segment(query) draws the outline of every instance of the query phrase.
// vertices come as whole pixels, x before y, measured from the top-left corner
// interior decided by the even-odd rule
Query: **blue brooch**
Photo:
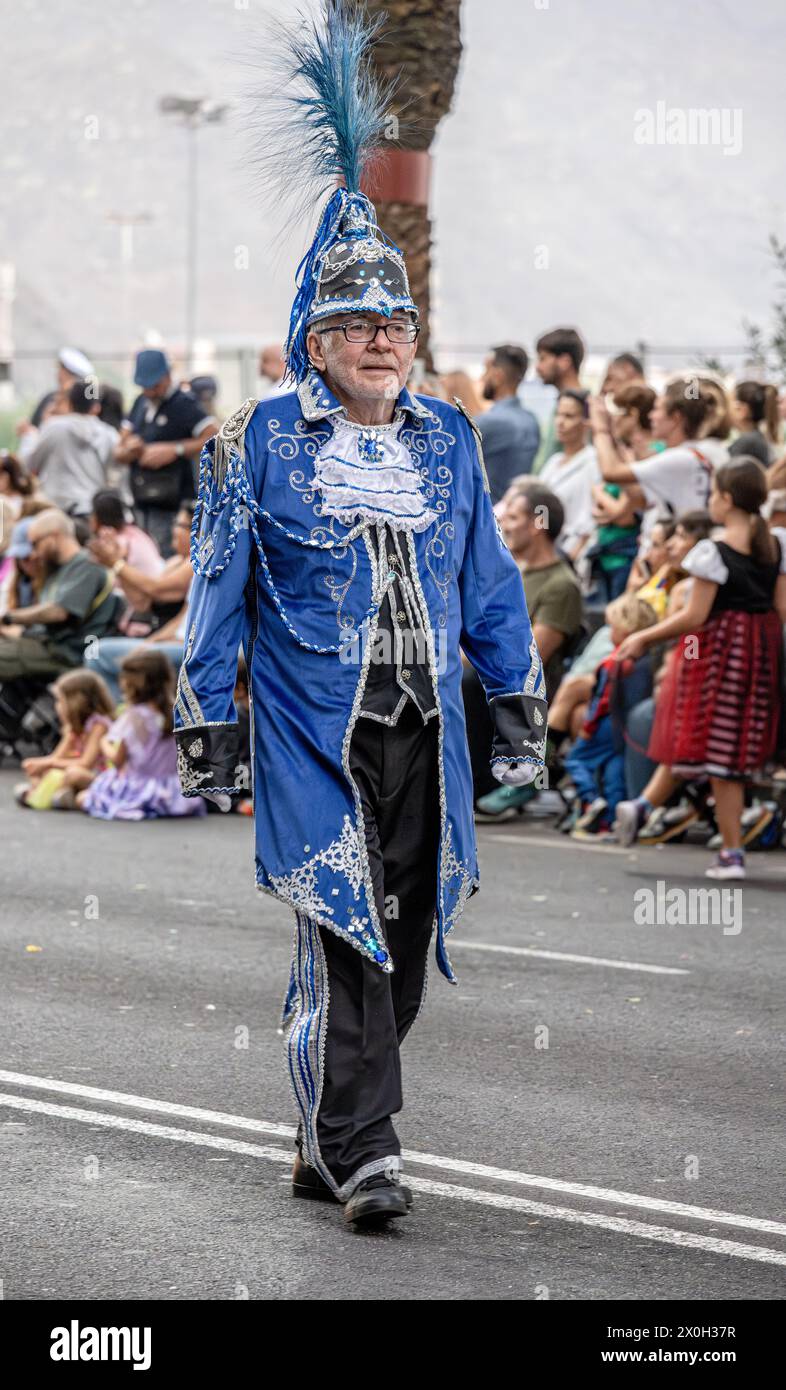
[[[358,456],[364,463],[381,463],[384,458],[384,451],[382,445],[382,438],[379,432],[370,429],[361,431],[358,440]]]

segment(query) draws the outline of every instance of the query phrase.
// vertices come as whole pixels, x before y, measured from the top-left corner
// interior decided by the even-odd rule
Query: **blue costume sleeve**
[[[235,775],[240,762],[237,713],[234,702],[239,650],[246,626],[246,590],[255,556],[249,527],[246,501],[250,486],[243,459],[236,450],[218,476],[215,464],[216,438],[204,445],[200,469],[200,485],[191,536],[191,557],[194,573],[189,597],[184,658],[179,672],[173,727],[178,750],[178,771],[184,796],[240,791]]]
[[[479,675],[486,693],[494,728],[491,766],[497,776],[514,765],[534,764],[536,768],[544,766],[547,711],[542,665],[530,623],[520,572],[506,544],[493,511],[482,455],[471,436],[468,443],[473,462],[473,509],[459,581],[462,609],[461,647]]]

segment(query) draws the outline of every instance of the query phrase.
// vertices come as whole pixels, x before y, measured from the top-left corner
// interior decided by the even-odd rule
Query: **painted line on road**
[[[488,828],[492,832],[487,836],[483,836],[483,845],[498,842],[529,845],[541,848],[567,848],[602,854],[636,856],[636,851],[632,848],[607,844],[594,844],[561,836],[557,838],[526,834],[516,835],[503,832],[495,832],[490,828],[478,823],[477,830]]]
[[[444,1156],[405,1150],[403,1154],[404,1161],[483,1179],[538,1188],[578,1197],[610,1202],[616,1205],[637,1207],[692,1220],[737,1226],[778,1236],[786,1236],[786,1224],[759,1218],[591,1185],[545,1177]],[[56,1092],[89,1100],[110,1102],[148,1111],[291,1139],[295,1136],[296,1127],[103,1089],[0,1070],[0,1082]],[[19,1098],[0,1095],[0,1101],[17,1102]],[[30,1101],[32,1107],[40,1102]]]
[[[0,1070],[0,1083],[54,1092],[96,1102],[108,1102],[159,1114],[223,1125],[227,1127],[246,1129],[283,1138],[295,1138],[295,1126],[265,1121],[136,1095],[98,1087]]]
[[[494,831],[493,827],[487,823],[476,823],[477,832],[488,830],[489,834],[481,836],[483,845],[492,844],[497,841],[551,849],[568,848],[598,854],[627,856],[631,862],[636,863],[642,854],[646,860],[654,850],[667,849],[673,846],[648,846],[635,843],[629,847],[605,843],[597,844],[551,833],[542,835],[534,834],[514,834]],[[745,881],[751,886],[755,886],[759,874],[786,879],[786,868],[757,862],[753,864],[749,858],[748,869],[755,868],[755,876]],[[694,868],[696,878],[704,878],[702,868]],[[681,846],[702,852],[702,845]]]
[[[660,974],[675,975],[687,975],[691,972],[683,968],[663,966],[645,963],[616,960],[548,950],[539,948],[529,948],[461,940],[451,941],[451,954],[455,949],[467,949],[532,957],[583,964]]]
[[[786,1251],[763,1247],[602,1214],[555,1206],[518,1197],[454,1185],[414,1176],[407,1179],[413,1189],[430,1195],[543,1217],[704,1252],[770,1264],[786,1266]],[[293,1157],[291,1151],[153,1123],[98,1111],[92,1111],[14,1096],[0,1095],[0,1103],[22,1112],[45,1114],[86,1124],[235,1153],[290,1165]]]

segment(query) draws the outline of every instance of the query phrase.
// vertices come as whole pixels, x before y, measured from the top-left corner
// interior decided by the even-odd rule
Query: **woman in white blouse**
[[[562,392],[559,397],[555,418],[556,435],[562,449],[548,460],[540,475],[541,482],[558,496],[565,510],[565,525],[560,537],[560,547],[574,561],[584,548],[595,530],[592,489],[594,485],[602,481],[594,447],[587,442],[589,424],[588,413],[588,393],[570,389]]]

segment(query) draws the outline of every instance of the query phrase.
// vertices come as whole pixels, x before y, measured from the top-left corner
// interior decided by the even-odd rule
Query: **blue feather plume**
[[[312,164],[315,176],[334,181],[338,178],[350,192],[359,191],[362,176],[382,137],[385,124],[385,102],[387,97],[368,69],[368,55],[380,21],[370,22],[355,5],[348,5],[345,0],[328,0],[324,12],[324,29],[313,23],[305,34],[291,36],[292,80],[302,83],[306,90],[293,93],[291,98],[300,117],[305,138],[305,156]]]
[[[333,191],[324,209],[313,242],[297,270],[297,294],[292,309],[287,344],[288,376],[300,381],[308,370],[305,323],[314,288],[319,256],[339,234],[343,217],[351,204],[360,205],[365,223],[376,228],[376,213],[370,200],[360,191],[362,181],[382,149],[389,105],[397,83],[380,84],[369,65],[369,52],[382,20],[371,20],[354,0],[322,0],[320,19],[300,13],[299,24],[283,29],[267,57],[276,77],[254,99],[255,161],[268,194],[271,186],[290,211],[288,222],[304,216],[327,192]]]
[[[253,161],[261,178],[265,198],[273,191],[289,213],[289,219],[300,218],[339,184],[351,192],[359,191],[362,178],[384,146],[390,144],[385,137],[386,113],[397,82],[379,83],[368,62],[371,47],[382,21],[370,19],[354,0],[321,0],[319,17],[300,11],[297,24],[282,27],[261,46],[257,62],[263,77],[248,94],[251,103],[246,113],[252,130]]]

